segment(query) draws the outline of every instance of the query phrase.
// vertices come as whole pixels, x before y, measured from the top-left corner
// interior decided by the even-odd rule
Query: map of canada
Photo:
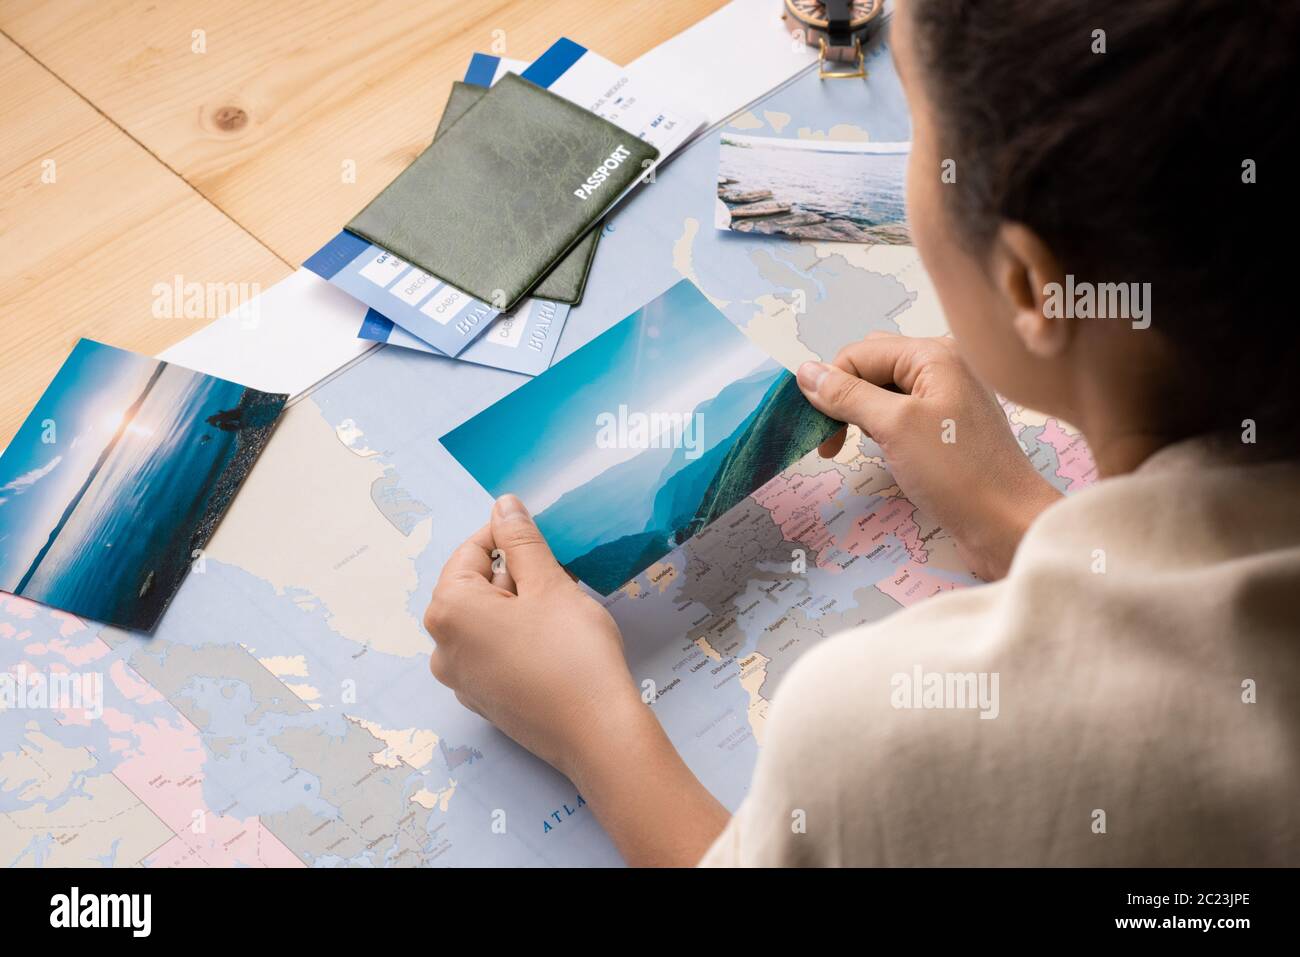
[[[429,675],[422,611],[445,558],[485,520],[491,500],[441,447],[436,439],[524,381],[512,374],[386,346],[295,400],[153,638],[129,634],[0,594],[0,671],[11,676],[0,699],[0,862],[10,865],[281,866],[571,865],[619,863],[617,854],[574,786],[461,705]],[[743,799],[763,738],[768,709],[793,663],[816,642],[948,590],[976,585],[945,532],[904,498],[875,447],[854,431],[834,461],[808,456],[604,601],[624,632],[631,670],[672,740],[704,783],[731,809]],[[688,147],[607,221],[586,296],[564,330],[557,360],[683,277],[691,279],[745,333],[786,366],[833,353],[874,329],[932,336],[946,331],[935,296],[912,247],[806,242],[725,233],[712,227],[719,135],[715,129]],[[767,135],[902,141],[911,133],[887,53],[869,61],[869,84],[823,83],[807,72],[731,120],[731,129]],[[1055,420],[1008,406],[1009,422],[1037,469],[1066,493],[1094,479],[1091,458],[1077,433]],[[98,676],[103,695],[98,708],[58,706],[50,692],[60,676]]]

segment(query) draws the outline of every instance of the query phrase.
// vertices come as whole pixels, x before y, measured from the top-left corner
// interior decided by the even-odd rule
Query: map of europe
[[[464,707],[429,675],[422,612],[446,556],[484,521],[492,500],[441,448],[437,438],[525,381],[516,375],[384,345],[296,400],[154,636],[132,635],[0,594],[0,670],[21,678],[28,698],[0,703],[0,862],[13,866],[289,866],[606,865],[620,860],[584,800],[569,782]],[[979,584],[958,559],[951,538],[902,496],[875,447],[854,430],[834,461],[808,456],[604,601],[623,630],[631,670],[667,732],[701,780],[732,810],[743,799],[783,677],[808,647],[948,590]],[[791,368],[877,330],[932,336],[947,331],[932,290],[912,247],[793,241],[726,233],[713,227],[720,130],[714,129],[679,154],[607,221],[586,297],[563,330],[557,360],[685,276],[753,340]],[[887,52],[871,57],[867,84],[827,83],[806,72],[730,120],[727,128],[770,136],[907,141],[909,122]],[[1078,434],[1056,420],[1008,405],[1009,422],[1038,470],[1067,494],[1093,481],[1092,459]],[[99,676],[103,696],[97,707],[51,707],[34,691],[60,674]]]

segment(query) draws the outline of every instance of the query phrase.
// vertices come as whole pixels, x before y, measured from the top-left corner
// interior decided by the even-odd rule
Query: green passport
[[[513,74],[507,74],[440,135],[413,163],[346,226],[350,230],[498,309],[510,310],[558,264],[659,154],[657,149],[610,122]]]
[[[581,301],[600,236],[600,226],[593,226],[578,242],[533,289],[531,294],[536,297],[577,306]],[[487,87],[455,81],[435,133],[435,139],[462,117],[487,91]]]

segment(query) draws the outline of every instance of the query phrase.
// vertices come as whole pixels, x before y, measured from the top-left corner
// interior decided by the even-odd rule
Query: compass
[[[820,52],[819,74],[823,79],[865,77],[863,43],[866,35],[879,19],[884,6],[884,0],[784,0],[783,16],[791,32],[810,46],[818,47]],[[827,69],[827,61],[852,64],[852,69]]]

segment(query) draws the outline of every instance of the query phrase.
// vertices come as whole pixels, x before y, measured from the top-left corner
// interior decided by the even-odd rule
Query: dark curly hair
[[[1154,325],[1184,360],[1179,394],[1169,398],[1198,417],[1194,431],[1239,433],[1244,419],[1256,421],[1260,446],[1290,456],[1300,453],[1300,393],[1291,377],[1300,373],[1300,327],[1291,290],[1300,273],[1282,262],[1295,249],[1296,211],[1289,186],[1300,158],[1300,2],[1260,0],[902,0],[908,4],[924,86],[937,111],[944,155],[959,158],[954,210],[959,228],[974,242],[987,241],[1001,219],[1025,224],[1052,249],[1068,273],[1097,282],[1151,282]],[[1258,182],[1244,182],[1250,160]],[[1104,31],[1105,53],[1095,51],[1100,31]]]

